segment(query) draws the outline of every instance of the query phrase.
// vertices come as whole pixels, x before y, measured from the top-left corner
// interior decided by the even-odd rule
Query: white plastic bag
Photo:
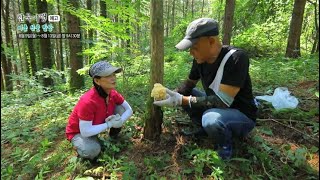
[[[273,96],[267,96],[269,95],[261,96],[256,96],[256,99],[259,99],[267,101],[272,103],[273,107],[277,110],[285,108],[288,108],[293,109],[297,107],[298,103],[299,103],[297,98],[293,96],[290,95],[290,93],[286,87],[279,87],[275,89]]]

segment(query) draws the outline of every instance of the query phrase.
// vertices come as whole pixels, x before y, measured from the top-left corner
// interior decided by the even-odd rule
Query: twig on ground
[[[291,126],[289,126],[285,124],[278,121],[279,119],[278,120],[274,119],[258,119],[256,120],[265,121],[273,121],[282,125],[289,128],[293,129],[293,130],[302,134],[317,142],[318,144],[319,142],[319,140],[314,138],[311,136]],[[288,121],[298,121],[296,120],[285,120]],[[302,122],[304,121],[300,121],[298,122]],[[281,120],[283,120],[282,118]]]
[[[312,122],[304,121],[295,120],[289,119],[257,119],[257,121],[274,121],[274,120],[278,121],[282,121],[297,122],[307,124],[313,125],[313,123]]]
[[[185,142],[184,138],[180,135],[177,135],[176,138],[176,144],[174,148],[174,151],[172,155],[173,164],[168,167],[174,166],[173,167],[175,168],[176,172],[179,172],[180,171],[180,167],[177,158],[178,160],[179,154],[179,152],[182,147],[185,143]]]
[[[167,170],[169,168],[176,166],[175,164],[171,164],[171,165],[165,167],[162,169]]]
[[[262,163],[262,166],[265,173],[269,178],[269,179],[273,179],[273,176],[272,176],[267,172],[265,168],[264,163]]]
[[[308,100],[315,100],[316,101],[320,99],[316,97],[307,97],[306,98],[302,98],[298,99],[301,101]]]

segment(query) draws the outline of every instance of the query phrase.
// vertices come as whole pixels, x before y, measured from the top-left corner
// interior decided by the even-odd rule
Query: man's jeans
[[[201,123],[202,126],[210,138],[214,139],[214,142],[221,145],[228,144],[232,144],[232,137],[244,137],[255,127],[255,122],[249,118],[244,114],[237,109],[229,108],[223,108],[200,109],[191,108],[187,107],[183,107],[187,112],[191,119],[195,122]],[[205,96],[206,94],[194,88],[192,91],[192,96]]]

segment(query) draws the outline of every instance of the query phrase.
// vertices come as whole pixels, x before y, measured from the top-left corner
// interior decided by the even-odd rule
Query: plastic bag
[[[277,110],[287,108],[293,109],[296,108],[299,102],[297,98],[293,96],[290,95],[290,93],[286,87],[279,87],[275,89],[273,96],[267,96],[269,95],[261,96],[256,96],[256,99],[259,99],[267,101],[272,103],[273,107]]]

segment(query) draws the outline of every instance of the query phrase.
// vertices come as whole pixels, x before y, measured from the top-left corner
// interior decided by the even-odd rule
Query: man
[[[222,46],[219,36],[219,30],[217,21],[209,18],[200,18],[190,23],[187,28],[185,37],[175,46],[180,50],[190,49],[190,53],[194,58],[192,67],[187,80],[178,88],[176,92],[166,89],[168,99],[160,101],[155,101],[154,104],[160,106],[174,106],[181,105],[187,112],[193,122],[198,122],[202,127],[196,134],[204,134],[215,140],[215,146],[219,155],[223,159],[227,159],[231,158],[232,152],[232,137],[244,137],[254,128],[257,110],[252,93],[251,80],[249,74],[249,58],[243,50],[229,46]],[[194,88],[199,80],[201,80],[205,93]]]

